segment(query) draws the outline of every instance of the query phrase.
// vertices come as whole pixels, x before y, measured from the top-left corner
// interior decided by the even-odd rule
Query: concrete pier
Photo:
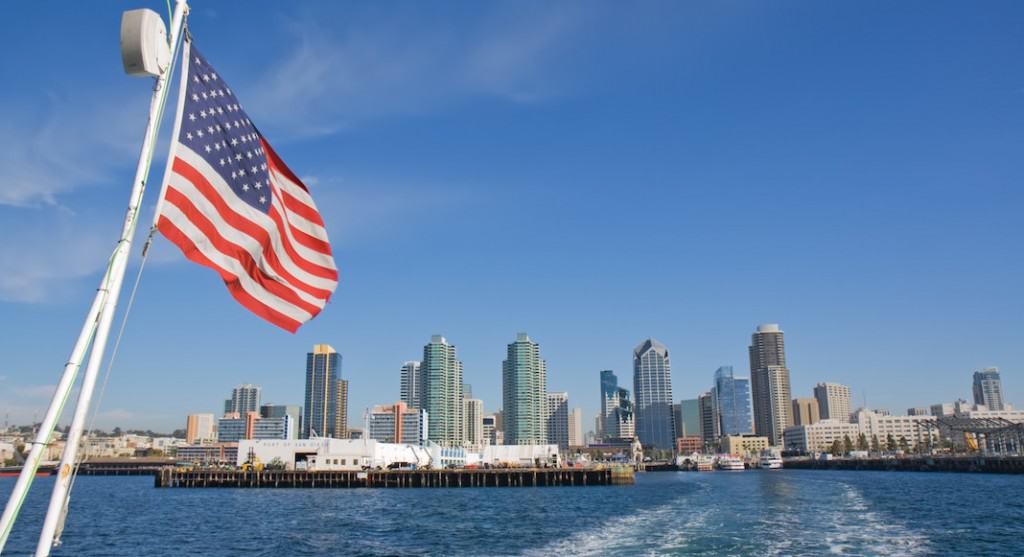
[[[628,468],[574,469],[566,468],[459,469],[433,470],[311,471],[251,471],[164,467],[155,474],[155,487],[200,488],[364,488],[404,488],[517,487],[631,485],[635,483],[634,472]]]

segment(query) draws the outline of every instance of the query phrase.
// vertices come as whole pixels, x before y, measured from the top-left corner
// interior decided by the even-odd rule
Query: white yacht
[[[783,468],[783,461],[779,456],[768,454],[764,455],[761,455],[759,459],[759,467],[762,469],[779,469]]]
[[[745,466],[743,460],[730,455],[724,455],[718,457],[717,463],[720,470],[733,471],[741,471],[745,470]]]

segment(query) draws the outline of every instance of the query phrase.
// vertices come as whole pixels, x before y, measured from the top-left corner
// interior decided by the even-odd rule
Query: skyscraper
[[[674,419],[671,407],[673,399],[671,379],[671,370],[669,353],[666,347],[654,339],[647,339],[635,348],[633,354],[634,376],[634,389],[636,404],[636,431],[642,446],[672,450],[675,446],[675,434]]]
[[[461,446],[465,440],[463,413],[464,407],[462,363],[456,358],[456,347],[450,343],[442,335],[432,335],[430,343],[424,346],[424,353],[418,381],[419,399],[422,409],[426,410],[428,415],[428,439],[441,445],[450,446]]]
[[[569,440],[570,434],[568,403],[568,394],[564,392],[550,392],[546,394],[546,410],[545,414],[547,443],[557,445],[562,449],[568,448],[570,444]]]
[[[817,400],[821,419],[827,419],[838,420],[842,422],[850,422],[851,418],[850,391],[849,387],[841,384],[835,383],[822,382],[817,384],[814,389],[814,395]]]
[[[612,370],[604,370],[600,372],[601,390],[602,397],[598,431],[603,439],[616,439],[631,438],[635,436],[634,406],[630,396],[629,390],[618,386],[617,377]]]
[[[225,414],[232,413],[238,413],[243,416],[250,412],[258,412],[260,404],[260,400],[261,386],[250,384],[243,384],[233,388],[231,398],[225,401]]]
[[[481,447],[484,443],[483,420],[483,401],[480,399],[464,398],[464,424],[465,440],[467,444],[477,448]]]
[[[757,331],[752,334],[752,341],[749,349],[755,432],[759,435],[768,437],[770,445],[778,445],[782,443],[785,428],[793,425],[791,400],[790,374],[785,361],[784,333],[777,324],[758,325]]]
[[[700,394],[698,398],[699,415],[700,423],[700,434],[703,439],[705,447],[714,449],[717,445],[720,434],[720,422],[718,416],[715,397],[711,391]]]
[[[732,366],[721,366],[714,374],[714,392],[718,418],[720,423],[719,430],[721,435],[740,435],[753,433],[752,405],[751,401],[750,380],[744,377],[735,377]]]
[[[989,410],[1000,411],[1004,410],[1005,406],[1002,392],[1000,375],[998,367],[991,367],[975,371],[973,377],[973,396],[975,405],[985,405]]]
[[[569,437],[568,442],[570,447],[584,446],[584,434],[582,422],[583,418],[582,408],[576,407],[569,412]]]
[[[701,436],[700,403],[699,399],[685,399],[680,402],[679,406],[682,423],[678,429],[681,437]]]
[[[797,398],[792,400],[794,425],[812,425],[821,420],[818,398]]]
[[[407,361],[402,364],[400,375],[400,400],[405,403],[410,408],[420,408],[419,397],[418,381],[421,365],[419,361]]]
[[[518,333],[516,341],[507,345],[507,358],[503,363],[503,404],[504,436],[506,445],[530,445],[547,443],[546,412],[546,363],[540,356],[539,345],[531,340],[526,333]]]
[[[347,382],[340,379],[341,369],[341,357],[329,344],[315,344],[312,352],[307,353],[306,368],[305,401],[302,423],[302,438],[309,438],[313,436],[341,438],[347,436]]]

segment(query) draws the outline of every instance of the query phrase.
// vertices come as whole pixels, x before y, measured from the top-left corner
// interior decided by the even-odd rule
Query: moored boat
[[[742,459],[729,455],[718,456],[718,467],[720,470],[733,471],[741,471],[745,470],[745,465]]]

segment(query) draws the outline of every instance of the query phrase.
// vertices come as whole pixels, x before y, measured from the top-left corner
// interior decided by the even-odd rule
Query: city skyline
[[[278,401],[298,403],[303,391],[289,377],[295,355],[325,340],[344,354],[354,413],[395,397],[397,364],[418,356],[423,336],[439,330],[458,342],[468,381],[489,409],[499,405],[501,355],[511,333],[525,329],[544,344],[553,391],[567,391],[583,405],[588,424],[598,407],[588,374],[606,368],[628,376],[631,347],[652,335],[673,349],[673,395],[693,397],[708,388],[707,373],[727,364],[745,370],[744,338],[756,323],[782,322],[790,336],[788,361],[794,396],[808,396],[816,381],[850,384],[855,403],[896,409],[972,397],[961,375],[998,365],[1007,401],[1024,400],[1024,354],[1019,346],[1024,264],[1012,256],[1023,237],[1016,210],[1024,201],[1016,143],[1022,116],[1019,80],[1016,17],[948,5],[885,11],[886,26],[873,25],[880,13],[818,3],[794,7],[664,6],[656,10],[610,5],[594,10],[469,5],[455,17],[411,4],[396,27],[385,26],[375,6],[347,4],[249,10],[227,29],[214,10],[196,8],[188,21],[206,53],[245,96],[248,112],[313,192],[329,230],[343,281],[325,311],[292,337],[257,321],[232,302],[215,278],[189,264],[161,238],[154,244],[97,422],[100,426],[179,427],[183,401],[216,412],[234,384],[257,382]],[[116,32],[116,15],[106,10],[58,9],[47,25],[11,28],[13,43],[54,45],[34,58],[8,51],[0,70],[13,84],[0,133],[12,158],[0,183],[0,231],[18,240],[0,248],[6,274],[0,282],[0,407],[13,421],[28,422],[45,407],[110,249],[134,167],[150,86],[124,76],[119,58],[102,31],[78,40],[82,28]],[[249,28],[285,29],[264,41],[265,57],[237,50],[240,33]],[[287,96],[294,69],[311,65],[328,77]],[[366,53],[386,44],[387,71],[365,75]],[[657,273],[636,273],[637,259],[656,259]],[[10,17],[34,21],[28,4],[11,7]],[[167,150],[160,146],[149,178],[156,181]],[[640,291],[659,303],[638,309]],[[750,279],[763,269],[773,269],[771,281]],[[528,266],[508,257],[531,250]],[[223,351],[226,342],[258,351]],[[308,32],[308,43],[288,30]]]

